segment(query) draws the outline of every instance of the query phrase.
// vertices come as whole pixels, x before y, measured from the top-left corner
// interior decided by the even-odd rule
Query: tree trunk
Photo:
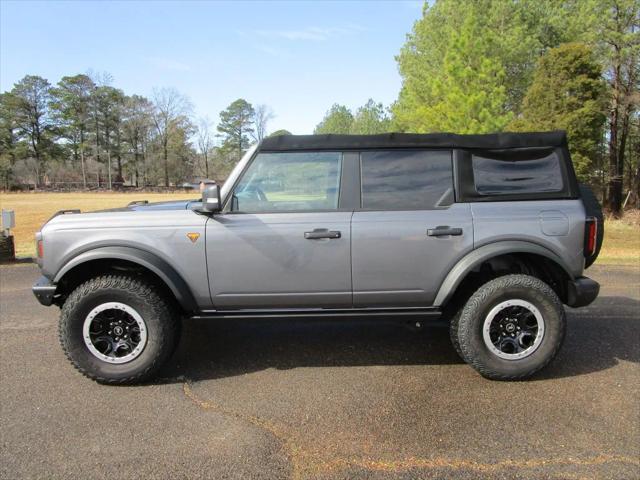
[[[85,168],[84,149],[84,132],[81,128],[80,135],[80,153],[81,167],[83,182],[83,188],[86,189],[87,187],[86,172]]]
[[[620,180],[620,205],[619,214],[623,215],[624,187],[624,172],[626,148],[629,132],[629,124],[631,113],[631,105],[629,101],[623,111],[622,126],[620,137],[620,141],[618,159],[618,164],[617,175]]]
[[[139,185],[139,150],[138,143],[136,140],[135,144],[134,155],[134,166],[135,182],[135,186],[138,187]]]
[[[635,174],[635,178],[633,179],[632,196],[632,200],[636,208],[640,210],[640,163],[636,169]]]
[[[123,181],[122,172],[122,167],[121,150],[120,129],[118,129],[120,128],[116,129],[116,135],[117,157],[116,156],[117,163],[117,168],[118,174],[117,179],[118,183]]]
[[[98,164],[99,164],[100,160],[99,141],[99,122],[96,115],[95,128],[95,147],[96,151],[95,158]]]
[[[107,156],[108,183],[108,189],[112,191],[112,179],[111,164],[110,133],[111,133],[108,127],[105,130],[105,136]]]
[[[108,173],[108,186],[109,190],[112,190],[112,182],[111,163],[111,156],[110,149],[107,149],[107,153]]]
[[[168,139],[166,136],[163,140],[163,146],[164,166],[165,186],[169,188],[169,183],[168,162]]]
[[[612,86],[614,94],[610,120],[609,151],[609,173],[608,196],[607,204],[611,212],[616,218],[621,215],[623,180],[619,175],[619,164],[620,160],[619,153],[619,125],[621,85],[620,74],[621,67],[618,61],[613,70]],[[615,58],[619,58],[618,54]]]

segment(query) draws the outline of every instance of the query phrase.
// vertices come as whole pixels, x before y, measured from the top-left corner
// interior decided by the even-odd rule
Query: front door
[[[343,156],[341,152],[263,152],[256,156],[242,175],[231,193],[232,197],[225,207],[225,213],[211,218],[206,226],[207,263],[212,301],[216,309],[231,309],[352,307],[350,255],[351,251],[350,224],[352,212],[347,209],[341,210],[339,202]]]
[[[353,301],[355,307],[431,306],[443,279],[458,259],[473,248],[473,228],[470,204],[454,203],[451,151],[445,150],[397,150],[361,152],[361,209],[355,212],[352,221],[352,249]]]

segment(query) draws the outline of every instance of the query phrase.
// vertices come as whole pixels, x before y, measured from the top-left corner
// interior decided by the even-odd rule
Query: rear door
[[[225,214],[215,216],[206,223],[207,265],[213,304],[220,309],[303,308],[352,307],[350,255],[350,223],[353,208],[343,208],[341,185],[346,172],[342,152],[288,152],[264,153],[258,154],[249,165],[232,191],[232,200]]]
[[[361,207],[352,216],[352,267],[354,307],[431,306],[445,276],[460,257],[473,248],[473,231],[472,218],[469,204],[455,203],[452,161],[452,153],[448,150],[391,150],[387,151],[367,151],[360,154]]]

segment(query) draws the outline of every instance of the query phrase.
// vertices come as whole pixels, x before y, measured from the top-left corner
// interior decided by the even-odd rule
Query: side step
[[[199,312],[191,317],[195,319],[218,318],[228,319],[233,318],[243,319],[248,318],[328,318],[355,317],[384,317],[388,318],[407,317],[437,317],[441,316],[441,309],[434,307],[416,307],[414,308],[386,308],[352,309],[252,309],[226,310],[207,310]]]

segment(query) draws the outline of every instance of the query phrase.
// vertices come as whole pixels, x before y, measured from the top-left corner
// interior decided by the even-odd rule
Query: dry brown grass
[[[34,256],[34,234],[42,225],[49,218],[56,212],[63,209],[79,209],[87,211],[121,207],[134,200],[148,200],[152,202],[193,198],[198,198],[198,192],[160,193],[139,193],[84,192],[64,193],[0,193],[0,205],[2,209],[15,210],[16,226],[13,232],[15,239],[16,255],[22,257]]]
[[[624,217],[618,220],[611,218],[605,219],[605,236],[602,249],[597,261],[597,263],[610,264],[619,264],[640,266],[640,210],[632,210],[626,212]]]
[[[77,192],[73,193],[0,193],[0,204],[2,208],[14,210],[16,215],[16,227],[13,231],[15,238],[16,252],[18,256],[31,256],[34,252],[34,234],[46,220],[58,210],[78,208],[84,211],[88,211],[125,206],[129,201],[146,199],[152,201],[174,200],[198,197],[197,192],[163,193],[142,193]],[[607,219],[605,223],[605,238],[602,250],[597,263],[635,265],[640,266],[640,210],[629,211],[622,220]]]

